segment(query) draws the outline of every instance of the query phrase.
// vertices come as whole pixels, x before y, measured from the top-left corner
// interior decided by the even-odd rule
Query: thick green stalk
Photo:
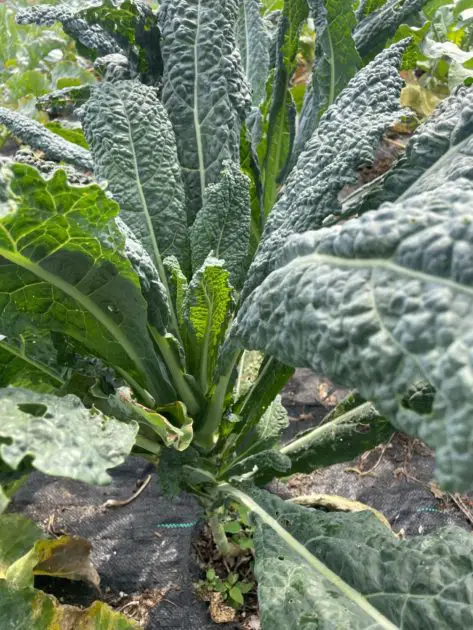
[[[225,400],[233,370],[240,356],[241,350],[237,350],[234,355],[225,374],[220,377],[206,413],[203,424],[195,435],[195,443],[200,447],[206,451],[211,451],[216,445],[218,438],[217,432],[220,425],[225,408]]]
[[[185,378],[182,369],[177,360],[174,353],[170,347],[167,340],[155,331],[153,331],[153,338],[170,373],[173,384],[182,401],[186,406],[188,411],[191,416],[196,416],[200,410],[200,406],[196,398],[194,393]]]
[[[137,446],[138,446],[149,452],[159,456],[161,453],[161,447],[155,442],[151,440],[140,435],[138,435],[135,442]]]

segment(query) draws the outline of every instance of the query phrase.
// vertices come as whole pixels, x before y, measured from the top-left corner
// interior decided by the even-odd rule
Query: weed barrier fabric
[[[36,522],[47,532],[59,535],[64,533],[85,537],[92,545],[92,560],[100,575],[102,593],[105,599],[112,596],[139,594],[149,589],[162,589],[162,599],[150,611],[146,630],[209,630],[217,628],[233,630],[237,627],[230,624],[213,625],[207,611],[207,605],[196,598],[192,584],[199,571],[192,561],[191,544],[195,525],[203,515],[201,509],[193,497],[184,493],[175,499],[163,495],[156,474],[152,474],[151,481],[138,498],[126,506],[104,509],[103,504],[108,500],[127,500],[137,489],[136,482],[148,473],[146,461],[131,456],[127,462],[111,471],[112,481],[111,485],[99,487],[60,478],[48,477],[39,473],[33,473],[11,503],[8,511],[21,513]],[[101,596],[92,589],[78,582],[48,581],[41,579],[38,585],[67,603],[86,606]]]

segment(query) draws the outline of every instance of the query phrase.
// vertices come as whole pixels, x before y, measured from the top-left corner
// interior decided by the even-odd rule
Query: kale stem
[[[241,352],[240,348],[234,355],[225,374],[221,376],[218,382],[206,413],[203,424],[199,430],[195,433],[195,443],[206,451],[210,451],[215,447],[218,437],[216,434],[222,419],[225,406],[225,399],[231,378],[235,365],[238,362]]]
[[[167,339],[153,330],[153,337],[167,367],[171,375],[172,380],[177,392],[186,406],[188,411],[191,416],[196,416],[201,408],[190,386],[186,380],[182,369],[171,348]]]
[[[214,541],[221,555],[225,557],[230,555],[230,545],[221,520],[221,515],[217,512],[213,512],[208,519],[208,523],[211,530]]]
[[[135,440],[135,444],[140,447],[147,451],[156,455],[161,455],[161,447],[157,443],[142,436],[138,435]]]

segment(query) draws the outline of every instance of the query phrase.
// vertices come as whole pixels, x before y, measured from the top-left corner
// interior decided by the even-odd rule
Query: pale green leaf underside
[[[57,171],[51,179],[44,180],[34,168],[16,164],[6,175],[11,182],[3,188],[7,196],[4,213],[0,221],[0,330],[5,336],[13,338],[33,328],[64,333],[120,371],[129,375],[132,380],[163,400],[173,399],[173,391],[163,372],[157,374],[154,348],[147,329],[146,303],[141,293],[138,279],[124,253],[124,239],[114,222],[119,207],[97,186],[77,187],[69,186],[64,171]]]
[[[256,557],[255,572],[258,582],[258,595],[263,630],[286,630],[293,627],[302,630],[379,630],[383,629],[416,630],[427,628],[438,630],[463,630],[473,625],[473,539],[469,533],[459,528],[444,528],[435,534],[401,541],[369,511],[354,513],[337,513],[312,510],[293,505],[260,491],[255,498],[274,518],[312,554],[329,568],[386,618],[386,622],[375,619],[359,606],[356,599],[348,597],[309,565],[276,533],[259,518],[255,541]]]
[[[62,375],[57,363],[57,353],[48,335],[40,335],[36,334],[19,336],[15,339],[8,339],[0,334],[0,387],[12,386],[23,387],[37,391],[52,392],[63,384]]]
[[[106,469],[112,468],[123,462],[133,447],[138,427],[136,423],[126,424],[113,419],[107,419],[99,412],[86,409],[76,396],[66,396],[62,398],[47,394],[36,394],[30,391],[17,388],[0,389],[0,399],[2,411],[2,422],[0,428],[0,437],[9,439],[12,443],[0,445],[1,458],[14,470],[26,456],[32,456],[34,468],[47,474],[68,477],[90,483],[105,484],[111,481]]]
[[[194,275],[188,287],[183,306],[184,312],[184,318],[194,342],[190,355],[193,359],[195,376],[201,379],[202,390],[207,391],[207,380],[211,383],[214,370],[216,366],[219,346],[224,336],[228,320],[231,301],[231,286],[229,282],[229,273],[226,269],[223,261],[215,258],[210,255],[199,270]]]
[[[169,255],[176,255],[184,271],[188,272],[190,267],[185,198],[173,129],[164,108],[158,99],[156,90],[137,81],[119,81],[114,83],[106,82],[93,89],[92,95],[83,110],[82,118],[85,133],[94,157],[95,173],[98,178],[106,181],[110,190],[121,208],[121,218],[140,239],[160,272],[162,258]]]
[[[448,153],[408,190],[396,204],[386,204],[376,212],[370,212],[337,228],[328,228],[295,237],[280,258],[280,268],[269,276],[244,305],[239,317],[239,334],[248,347],[274,354],[279,360],[299,366],[309,366],[343,384],[354,387],[399,429],[424,440],[437,451],[437,478],[445,488],[468,489],[473,483],[472,453],[473,449],[473,373],[471,365],[473,294],[472,258],[473,244],[473,186],[470,180],[473,163],[473,141],[472,136]],[[432,410],[417,413],[406,406],[402,400],[411,386],[422,380],[430,382],[436,391]]]
[[[249,90],[244,77],[235,38],[235,25],[240,0],[164,0],[160,5],[159,17],[162,36],[162,51],[164,62],[164,81],[162,98],[175,131],[179,156],[188,202],[188,219],[191,224],[202,204],[206,186],[217,181],[224,161],[228,159],[238,162],[239,154],[240,126],[245,117],[250,100]]]

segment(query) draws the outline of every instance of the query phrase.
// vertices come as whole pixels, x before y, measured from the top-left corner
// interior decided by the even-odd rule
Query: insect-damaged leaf
[[[0,446],[0,456],[11,468],[16,469],[25,457],[31,457],[33,466],[46,474],[69,477],[90,483],[105,484],[111,480],[106,470],[122,463],[133,447],[138,427],[135,423],[126,424],[113,419],[107,419],[100,412],[87,409],[82,404],[79,399],[71,395],[60,398],[50,394],[37,394],[30,391],[17,388],[0,389],[0,400],[2,411],[2,422],[0,426],[0,436],[11,441]]]

